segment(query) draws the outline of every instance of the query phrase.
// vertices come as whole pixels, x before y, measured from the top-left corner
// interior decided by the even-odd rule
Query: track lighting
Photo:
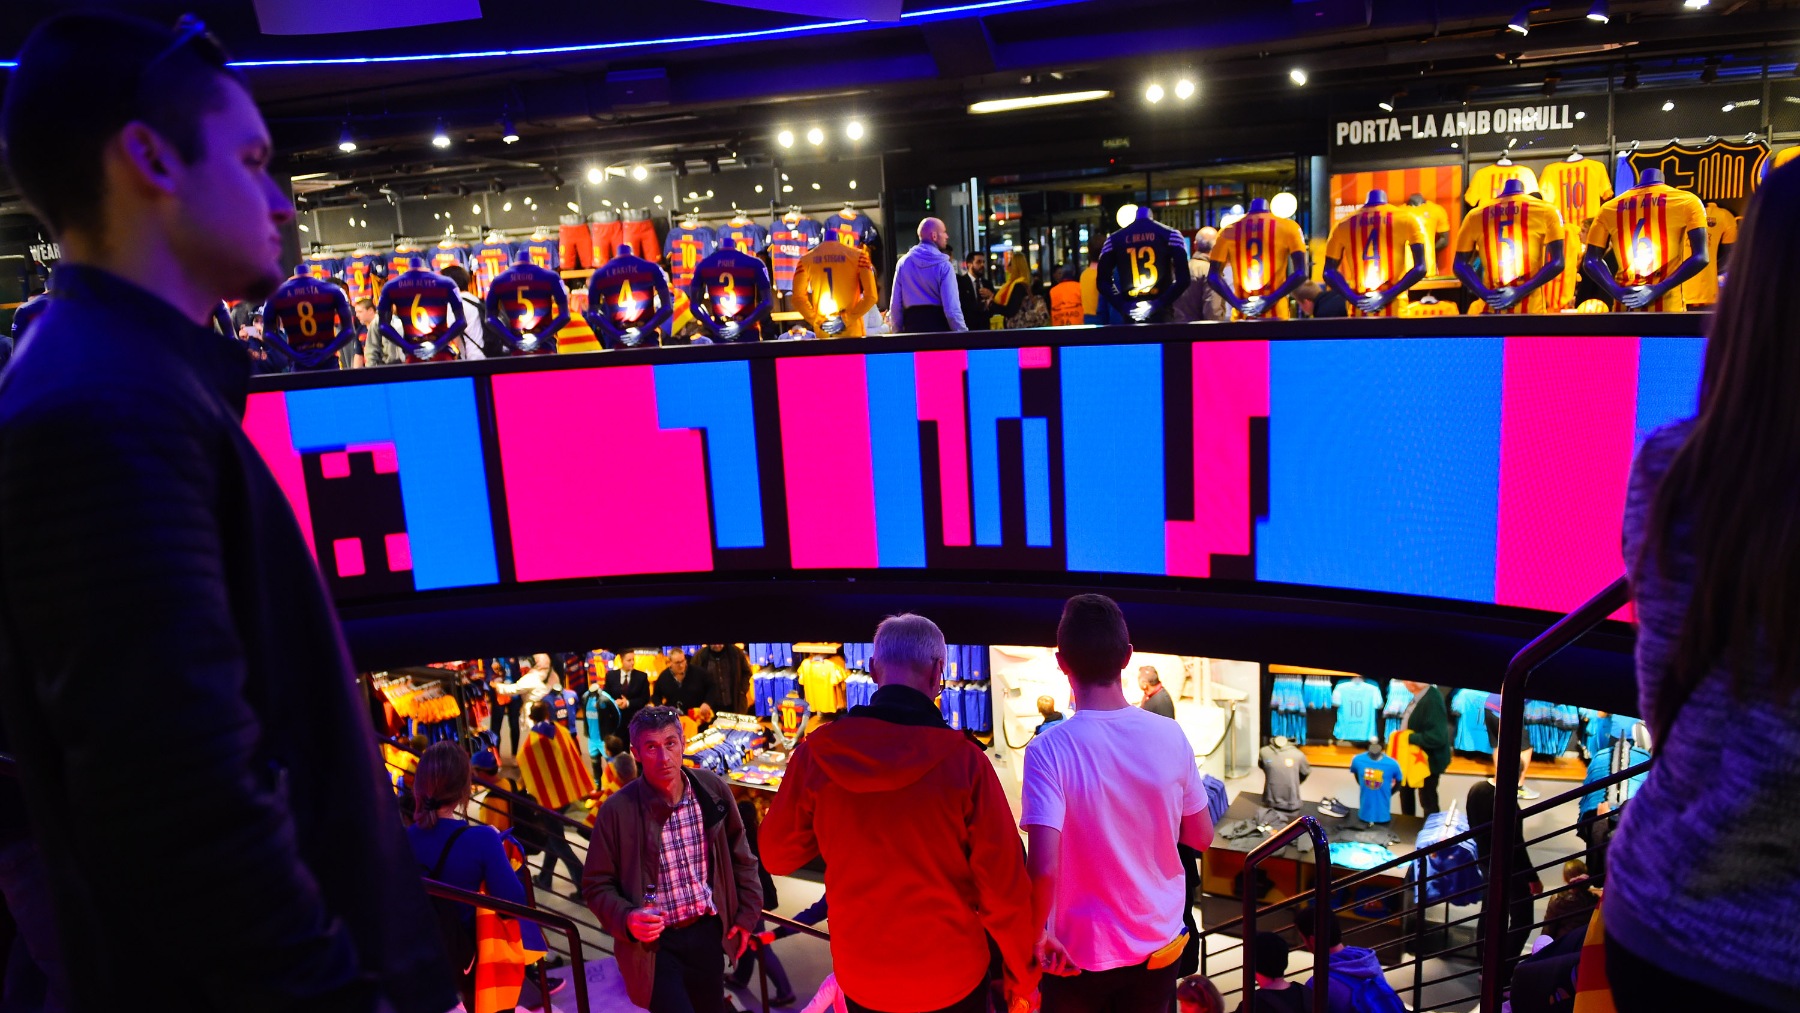
[[[1607,24],[1610,20],[1608,0],[1594,0],[1586,15],[1586,19],[1597,24]]]
[[[520,138],[511,113],[505,113],[501,121],[503,143],[512,144],[518,142]]]
[[[1516,13],[1506,26],[1508,30],[1524,36],[1529,34],[1530,28],[1530,8],[1527,7]]]
[[[451,140],[444,123],[441,119],[437,123],[435,132],[431,140],[431,144],[437,148],[445,149],[451,146]]]
[[[348,153],[357,150],[357,144],[351,131],[349,124],[346,120],[342,127],[338,147],[340,151]]]

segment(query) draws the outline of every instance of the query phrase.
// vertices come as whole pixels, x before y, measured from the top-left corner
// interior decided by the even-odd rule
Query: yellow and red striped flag
[[[544,807],[558,811],[575,802],[585,799],[596,790],[593,775],[577,744],[564,728],[552,722],[545,722],[534,727],[518,755],[518,763],[528,792]]]
[[[1597,906],[1593,911],[1581,952],[1576,978],[1575,1013],[1615,1013],[1616,1009],[1606,968],[1605,933],[1601,909]]]

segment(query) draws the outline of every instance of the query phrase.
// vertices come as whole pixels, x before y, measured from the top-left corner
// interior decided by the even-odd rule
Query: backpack
[[[472,978],[476,955],[476,941],[472,924],[463,920],[464,905],[446,898],[428,897],[447,953],[460,979]],[[427,878],[441,882],[443,870],[457,840],[470,826],[466,823],[453,830],[434,867],[426,871]]]
[[[1007,322],[1007,329],[1033,328],[1049,326],[1050,316],[1048,305],[1043,296],[1029,293],[1018,313]]]
[[[1381,975],[1364,978],[1354,977],[1334,970],[1329,972],[1332,979],[1349,987],[1351,995],[1350,1009],[1357,1013],[1406,1013],[1406,1009],[1396,992]]]

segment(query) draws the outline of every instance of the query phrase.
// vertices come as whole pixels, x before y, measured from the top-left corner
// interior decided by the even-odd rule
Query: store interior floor
[[[1463,1012],[1478,1008],[1476,999],[1463,999],[1476,991],[1475,961],[1432,959],[1419,968],[1419,980],[1449,979],[1423,988],[1418,1008]],[[802,1006],[812,997],[831,968],[828,943],[808,937],[795,936],[776,942],[775,948]],[[627,1013],[638,1008],[629,1002],[613,961],[603,955],[587,964],[594,1013]],[[1348,770],[1317,767],[1301,788],[1304,799],[1315,802],[1326,797],[1355,800],[1358,789]],[[790,917],[814,903],[824,891],[821,882],[802,878],[777,877],[778,914]],[[1527,841],[1575,824],[1577,808],[1572,801],[1527,819],[1525,827]],[[1581,852],[1583,844],[1570,832],[1530,847],[1533,864],[1558,863]],[[1210,958],[1206,970],[1224,990],[1236,987],[1242,966],[1235,951]],[[1441,802],[1462,806],[1475,777],[1447,773],[1440,784]],[[1224,898],[1205,898],[1199,908],[1202,926],[1235,916],[1237,902]],[[1263,779],[1260,771],[1228,781],[1229,794],[1262,791]],[[1406,1001],[1412,1006],[1413,969],[1390,972],[1390,981]],[[576,905],[560,896],[540,897],[542,906],[590,917]],[[1310,975],[1311,955],[1295,952],[1289,965],[1302,980]],[[753,975],[750,990],[736,995],[740,1009],[759,1010]],[[573,989],[564,989],[553,1002],[558,1010],[575,1010]],[[582,945],[611,949],[611,939],[587,930]],[[1567,783],[1555,781],[1535,785],[1547,797],[1570,789]],[[1542,872],[1548,889],[1561,883],[1558,865]],[[585,856],[585,843],[570,836],[578,858]],[[1472,914],[1476,908],[1457,908],[1451,915],[1457,919]],[[566,894],[574,888],[559,879],[554,894]],[[1453,942],[1462,943],[1473,936],[1465,925]],[[1545,901],[1536,905],[1536,920],[1543,917]],[[553,973],[566,976],[567,969]]]

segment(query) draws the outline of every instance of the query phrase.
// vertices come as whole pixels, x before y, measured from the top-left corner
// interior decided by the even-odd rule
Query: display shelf
[[[1587,770],[1585,764],[1570,753],[1550,761],[1534,758],[1524,776],[1531,779],[1576,782],[1585,780]],[[1364,748],[1332,744],[1328,745],[1307,745],[1301,747],[1309,762],[1317,767],[1349,768],[1354,758],[1364,752]],[[1480,777],[1489,774],[1485,762],[1469,759],[1460,755],[1453,759],[1446,773]]]

